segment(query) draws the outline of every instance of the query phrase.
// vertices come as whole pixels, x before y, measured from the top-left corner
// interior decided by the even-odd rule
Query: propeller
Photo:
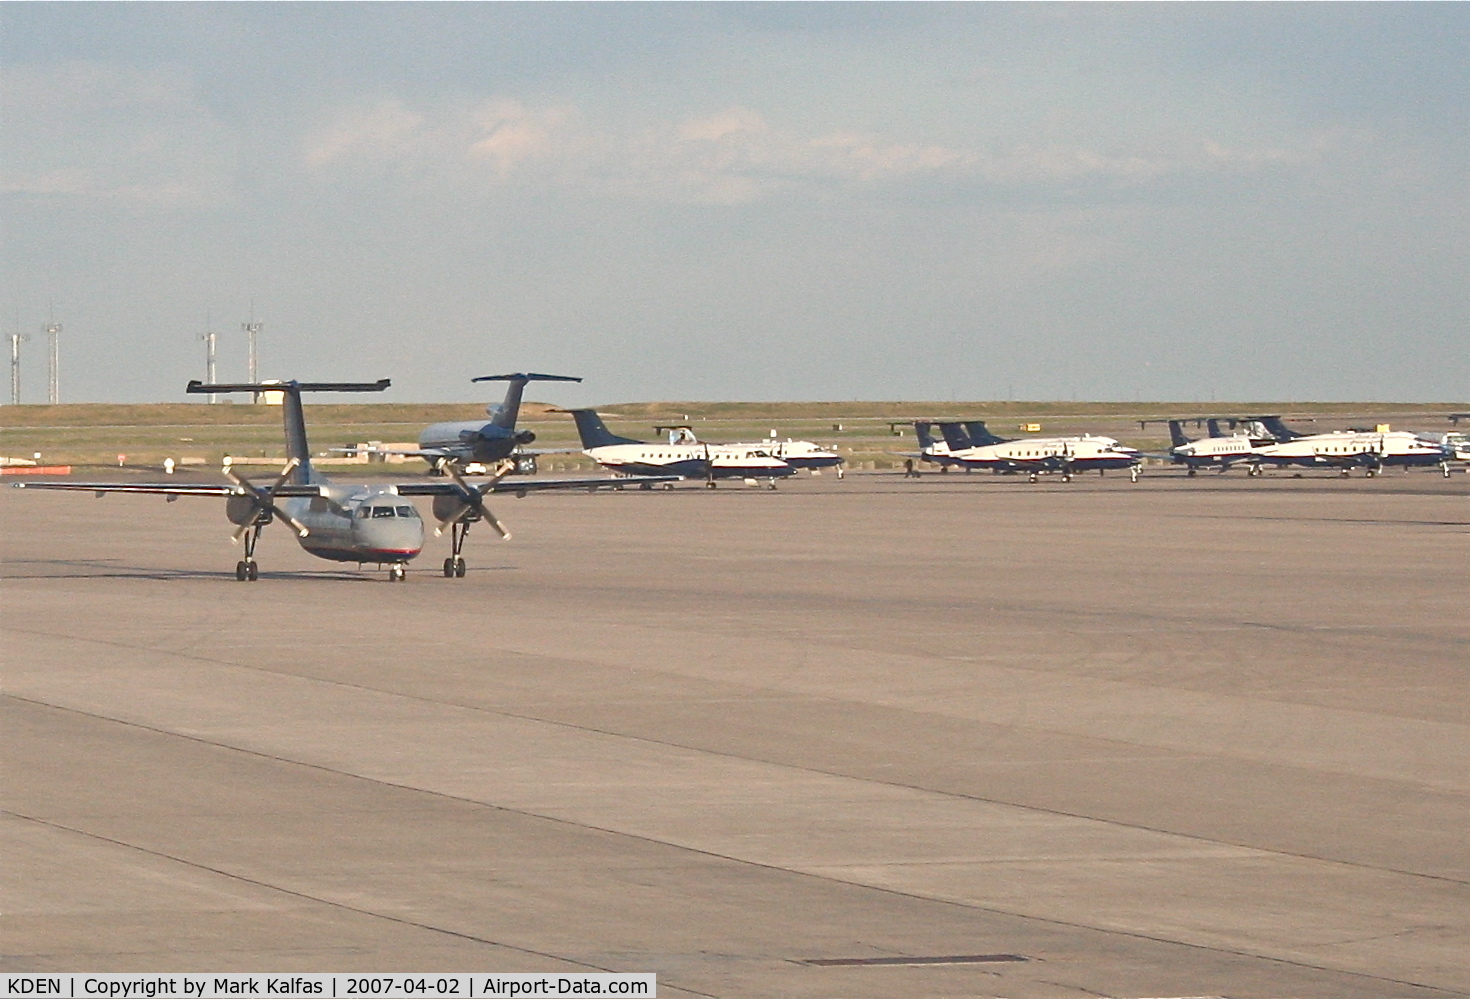
[[[300,463],[300,459],[292,457],[287,463],[275,481],[268,487],[257,487],[243,478],[228,465],[223,468],[223,474],[239,487],[251,498],[256,514],[242,522],[231,537],[237,544],[256,524],[261,523],[261,514],[274,515],[290,525],[302,539],[309,535],[309,529],[298,520],[288,514],[275,503],[275,490],[285,483]]]
[[[440,536],[445,528],[463,520],[473,513],[486,521],[506,540],[510,539],[510,534],[484,503],[484,494],[509,473],[515,467],[510,461],[502,462],[497,472],[485,483],[478,487],[471,486],[461,475],[453,462],[443,458],[439,463],[440,470],[452,479],[460,492],[464,505],[449,516],[439,521],[435,529],[435,535]]]

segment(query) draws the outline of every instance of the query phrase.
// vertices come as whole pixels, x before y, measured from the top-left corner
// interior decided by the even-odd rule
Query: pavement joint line
[[[320,764],[303,762],[193,736],[10,694],[1,695],[18,701],[189,741],[227,751],[406,791],[638,841],[751,868],[766,870],[799,878],[840,885],[930,904],[998,915],[1009,918],[1204,952],[1256,960],[1284,966],[1426,990],[1449,996],[1470,996],[1464,991],[1233,948],[1176,940],[1139,931],[1112,928],[933,896],[765,863],[585,822],[487,802],[443,792],[347,772]],[[370,912],[251,879],[59,823],[5,809],[5,813],[161,857],[290,894],[393,921],[496,946],[502,945],[455,931],[436,928],[394,916]],[[513,948],[524,952],[577,963],[581,963],[523,948]],[[1410,875],[1448,881],[1431,875]]]
[[[1111,827],[1169,835],[1195,842],[1250,850],[1268,856],[1287,857],[1362,871],[1373,871],[1453,885],[1470,886],[1470,880],[1282,850],[1152,826],[1001,799],[852,774],[709,749],[705,747],[635,735],[535,715],[452,702],[410,693],[403,693],[340,680],[304,676],[282,670],[216,659],[192,653],[179,653],[141,647],[101,639],[75,638],[27,629],[8,628],[0,630],[101,644],[261,673],[309,683],[317,683],[481,714],[525,721],[668,748],[675,748],[719,758],[769,765],[796,772],[812,774],[931,794],[941,797],[1011,807],[1034,813],[1094,822]],[[6,693],[15,699],[112,721],[225,748],[239,748],[120,719]],[[1193,753],[1194,758],[1211,758],[1209,754]]]
[[[100,834],[53,820],[5,808],[0,812],[47,827],[75,834],[221,876],[236,881],[324,905],[489,946],[499,947],[529,955],[560,961],[604,972],[613,972],[617,970],[562,956],[515,945],[386,913],[379,912],[264,881],[161,851]]]

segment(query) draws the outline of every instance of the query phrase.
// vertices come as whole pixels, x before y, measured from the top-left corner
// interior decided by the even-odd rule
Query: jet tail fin
[[[917,438],[920,444],[922,449],[926,451],[932,449],[937,443],[932,434],[931,430],[933,423],[922,421],[916,421],[914,424]]]
[[[1167,420],[1170,433],[1171,445],[1176,448],[1184,446],[1192,442],[1184,433],[1182,427],[1182,421],[1178,420]]]
[[[299,382],[292,380],[278,382],[205,384],[197,380],[191,380],[184,391],[189,394],[220,394],[234,392],[247,392],[256,393],[277,392],[282,394],[282,413],[287,449],[287,457],[297,459],[298,463],[287,480],[293,484],[307,484],[313,481],[310,452],[300,394],[305,391],[352,392],[381,392],[392,385],[390,379],[381,379],[373,383],[329,382]]]
[[[488,407],[488,413],[492,416],[491,424],[504,429],[514,429],[518,418],[518,414],[525,386],[532,381],[559,381],[582,382],[581,377],[555,375],[539,373],[514,373],[510,374],[481,376],[472,378],[471,382],[500,381],[509,382],[505,398],[499,406]]]
[[[1304,436],[1304,435],[1286,426],[1280,416],[1269,415],[1249,418],[1260,422],[1270,436],[1281,442],[1292,440]]]
[[[575,410],[561,410],[573,416],[583,448],[589,449],[619,444],[635,444],[643,442],[615,435],[610,432],[595,409],[577,409]]]

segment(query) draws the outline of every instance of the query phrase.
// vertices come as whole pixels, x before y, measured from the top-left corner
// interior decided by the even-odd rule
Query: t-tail
[[[1269,415],[1267,416],[1246,417],[1261,423],[1269,435],[1279,442],[1284,442],[1306,436],[1293,430],[1285,425],[1280,416]]]
[[[1192,443],[1191,439],[1184,434],[1182,427],[1182,421],[1178,420],[1167,420],[1170,433],[1171,444],[1175,449]]]
[[[973,446],[971,441],[959,422],[942,422],[938,424],[951,452],[963,451]]]
[[[191,394],[221,394],[235,392],[263,393],[278,392],[282,397],[282,412],[288,459],[295,458],[298,462],[287,481],[293,484],[308,484],[315,480],[301,399],[301,392],[376,392],[385,390],[391,383],[389,379],[381,379],[374,383],[302,383],[292,380],[278,382],[250,383],[206,384],[193,380],[188,383],[185,392]]]
[[[967,421],[963,426],[970,440],[974,446],[985,446],[1008,443],[1009,439],[998,437],[989,431],[984,421]]]
[[[559,381],[582,382],[580,377],[555,375],[536,373],[515,373],[510,374],[483,376],[472,378],[471,382],[498,381],[506,381],[510,383],[503,401],[499,406],[490,406],[488,410],[493,426],[511,430],[515,428],[524,390],[527,384],[532,381]]]
[[[583,448],[587,449],[622,444],[636,444],[644,442],[612,434],[594,409],[563,410],[570,414],[574,419]]]
[[[934,438],[931,431],[933,424],[929,422],[921,421],[916,421],[914,424],[918,441],[921,445],[921,449],[927,452],[932,451],[938,442]]]
[[[1218,438],[1226,436],[1220,426],[1220,422],[1218,418],[1210,418],[1206,420],[1206,424],[1208,431],[1209,438]]]

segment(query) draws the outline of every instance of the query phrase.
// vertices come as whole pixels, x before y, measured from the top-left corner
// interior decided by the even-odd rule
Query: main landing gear
[[[467,571],[467,564],[462,555],[463,550],[471,522],[467,520],[458,520],[451,524],[451,556],[445,559],[443,563],[443,574],[445,578],[464,578]]]
[[[255,581],[258,577],[258,564],[252,560],[249,561],[243,560],[237,563],[235,574],[237,581]]]

